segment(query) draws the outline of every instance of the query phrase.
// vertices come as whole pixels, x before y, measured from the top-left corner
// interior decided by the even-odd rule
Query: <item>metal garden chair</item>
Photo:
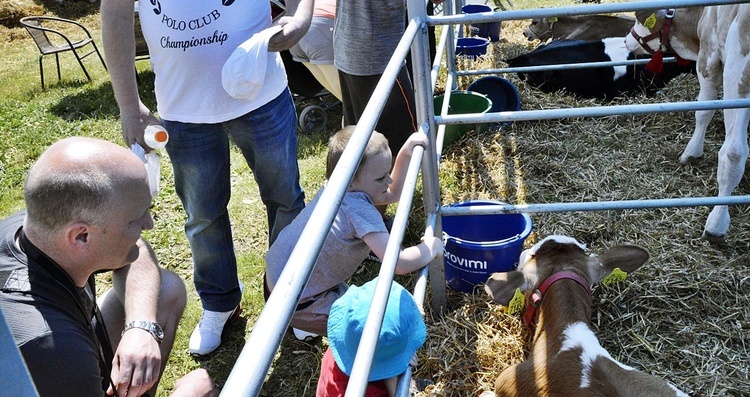
[[[97,54],[103,65],[106,71],[106,65],[103,58],[96,45],[89,31],[81,24],[75,21],[61,18],[44,16],[23,17],[20,22],[26,29],[34,40],[40,51],[39,64],[42,88],[44,88],[44,79],[43,56],[54,54],[57,67],[58,82],[61,78],[59,55],[61,52],[70,51],[74,54],[89,82],[92,80],[83,63],[82,60],[93,53]],[[66,24],[77,28],[70,30],[78,32],[76,37],[71,38],[69,33],[65,33],[59,28],[67,28]],[[78,50],[90,44],[93,48],[80,55]],[[71,29],[65,29],[66,32]]]

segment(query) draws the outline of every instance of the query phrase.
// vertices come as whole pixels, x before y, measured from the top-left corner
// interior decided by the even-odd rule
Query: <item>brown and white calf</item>
[[[611,37],[623,37],[629,32],[635,21],[633,17],[621,15],[617,16],[603,15],[579,15],[532,19],[531,23],[523,32],[524,36],[530,41],[537,39],[545,43],[548,39],[557,40],[578,40],[593,41]]]
[[[526,323],[535,329],[530,356],[524,361],[504,370],[495,382],[495,396],[573,396],[582,397],[605,396],[655,396],[688,396],[660,378],[638,371],[615,360],[601,345],[591,329],[591,285],[611,274],[616,267],[628,274],[644,264],[649,258],[648,252],[639,247],[626,245],[613,247],[597,258],[588,254],[584,245],[567,236],[549,236],[521,254],[517,271],[492,274],[484,287],[495,302],[508,306],[519,288],[526,297]]]
[[[698,61],[696,69],[700,87],[698,100],[715,100],[723,85],[723,99],[750,98],[750,4],[743,4],[663,10],[640,11],[636,13],[636,22],[626,40],[628,50],[641,53],[662,51],[672,48],[681,58]],[[719,152],[717,176],[719,196],[730,196],[742,178],[748,154],[747,136],[750,119],[750,108],[724,109],[725,139]],[[696,111],[695,131],[680,158],[680,163],[689,163],[703,156],[704,141],[707,127],[713,115],[713,110]],[[729,229],[730,217],[727,206],[715,206],[708,216],[702,236],[713,243],[722,243]]]

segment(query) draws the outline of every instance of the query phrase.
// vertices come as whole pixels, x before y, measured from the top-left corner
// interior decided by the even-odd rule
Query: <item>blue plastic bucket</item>
[[[532,221],[528,214],[471,214],[465,215],[444,216],[442,220],[443,232],[445,273],[449,288],[457,291],[471,293],[476,285],[485,283],[492,273],[515,270],[525,240],[532,232]],[[468,201],[450,205],[450,207],[478,206],[504,204],[500,201]]]
[[[456,46],[456,55],[460,55],[467,56],[472,58],[476,58],[478,56],[486,54],[489,41],[488,39],[477,37],[461,37],[463,38],[458,38]]]
[[[470,84],[466,90],[479,93],[486,95],[492,102],[492,107],[488,112],[516,111],[520,110],[521,105],[520,100],[520,96],[515,86],[510,81],[498,76],[486,76],[475,81]],[[499,123],[500,126],[510,125],[510,122]]]
[[[494,42],[500,41],[499,40],[501,29],[501,22],[496,22],[482,23],[470,24],[470,31],[472,35],[487,38]],[[475,13],[491,12],[492,8],[486,5],[472,4],[462,6],[462,13],[466,14]]]

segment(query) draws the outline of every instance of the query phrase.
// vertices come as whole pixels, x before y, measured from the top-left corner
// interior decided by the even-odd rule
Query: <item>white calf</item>
[[[750,4],[668,10],[641,11],[636,13],[636,22],[626,40],[627,49],[636,52],[653,52],[671,48],[683,59],[697,60],[697,74],[700,85],[698,100],[714,100],[723,85],[724,99],[750,98]],[[719,152],[717,176],[719,196],[729,196],[739,183],[743,175],[748,154],[747,132],[750,121],[750,108],[724,109],[725,129],[725,140]],[[680,158],[680,162],[684,164],[702,157],[706,130],[714,110],[696,111],[696,123],[693,135]],[[727,206],[716,206],[709,215],[702,236],[713,243],[723,243],[731,222]],[[665,29],[670,32],[665,38]]]

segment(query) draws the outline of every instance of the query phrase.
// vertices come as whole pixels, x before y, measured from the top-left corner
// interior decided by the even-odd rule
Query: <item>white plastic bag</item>
[[[156,197],[158,195],[160,174],[160,161],[159,157],[154,150],[148,153],[145,152],[144,148],[137,143],[134,143],[131,147],[131,149],[143,162],[147,172],[150,191],[152,197]]]

